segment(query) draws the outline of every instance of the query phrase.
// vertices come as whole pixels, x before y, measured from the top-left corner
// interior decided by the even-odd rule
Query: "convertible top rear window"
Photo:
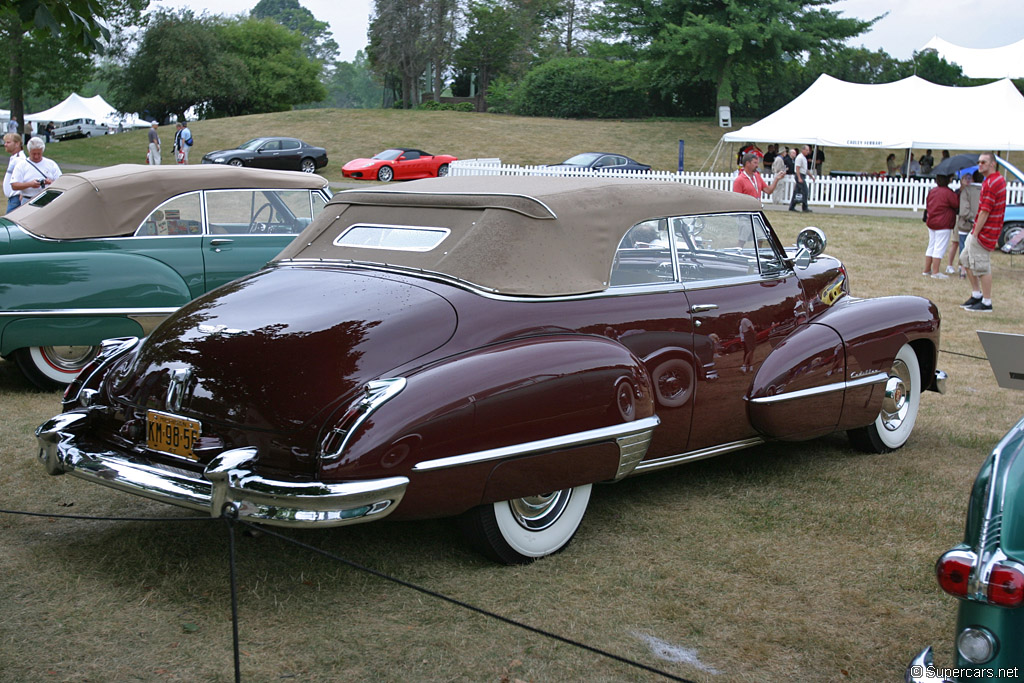
[[[340,246],[426,252],[435,248],[451,233],[448,228],[358,224],[350,227],[333,241],[336,246]]]
[[[46,190],[31,201],[32,206],[40,207],[48,205],[64,192],[57,190]]]

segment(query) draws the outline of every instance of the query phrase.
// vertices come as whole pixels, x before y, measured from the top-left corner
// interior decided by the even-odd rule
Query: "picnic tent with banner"
[[[807,144],[813,147],[851,147],[901,150],[928,149],[990,151],[1024,151],[1024,98],[1009,79],[972,87],[953,87],[937,85],[916,76],[885,84],[862,84],[845,82],[823,73],[809,88],[787,105],[757,122],[723,135],[714,153],[716,157],[724,143],[759,143]]]

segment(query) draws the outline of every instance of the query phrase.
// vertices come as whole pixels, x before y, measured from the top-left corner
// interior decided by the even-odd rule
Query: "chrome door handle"
[[[215,247],[220,246],[228,245],[233,243],[233,239],[219,238],[215,238],[210,241],[210,245]]]
[[[718,304],[702,304],[700,305],[694,305],[690,308],[691,313],[698,313],[710,311],[718,309]]]

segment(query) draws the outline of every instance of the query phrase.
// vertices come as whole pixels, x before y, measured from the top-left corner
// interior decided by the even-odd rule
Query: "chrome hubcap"
[[[46,361],[54,367],[62,371],[73,372],[79,370],[87,364],[96,354],[98,347],[88,346],[46,346],[41,349]]]
[[[897,431],[902,425],[909,410],[910,399],[909,394],[910,381],[909,370],[904,362],[897,360],[894,364],[887,380],[880,418],[883,425],[888,431]]]
[[[568,504],[571,494],[571,489],[563,489],[563,490],[550,493],[516,499],[509,501],[509,506],[513,517],[520,526],[529,531],[538,531],[548,528],[558,520]]]

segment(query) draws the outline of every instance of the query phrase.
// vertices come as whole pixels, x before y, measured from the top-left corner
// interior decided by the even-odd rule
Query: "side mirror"
[[[815,227],[807,227],[800,232],[796,244],[797,248],[797,252],[793,260],[795,267],[802,269],[807,268],[814,258],[823,253],[827,244],[827,240],[825,234],[819,229]]]

